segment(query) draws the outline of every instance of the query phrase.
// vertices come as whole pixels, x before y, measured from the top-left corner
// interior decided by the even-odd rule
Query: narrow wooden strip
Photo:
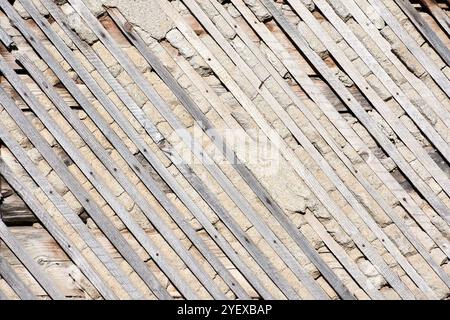
[[[8,112],[54,170],[78,200],[90,214],[93,219],[128,262],[136,271],[144,281],[155,293],[159,298],[170,299],[170,297],[166,290],[161,286],[145,264],[134,251],[114,226],[109,219],[106,218],[91,197],[69,171],[63,161],[57,157],[52,148],[49,146],[14,103],[0,87],[1,96],[5,97],[5,102],[2,102]],[[76,153],[71,156],[78,164],[86,176],[89,177],[89,173],[93,172],[91,167],[85,162],[80,154]],[[100,186],[96,183],[94,185],[101,189],[103,193],[109,192],[104,183],[98,182]],[[145,241],[150,241],[144,232],[138,240]],[[157,251],[153,246],[145,249],[148,250],[153,254]],[[35,104],[35,99],[25,92],[27,96],[27,100],[32,99]],[[94,181],[93,176],[90,181]],[[130,220],[136,224],[131,218]],[[156,256],[157,259],[161,257]],[[82,161],[80,166],[80,160]]]
[[[32,161],[24,150],[4,129],[0,135],[2,141],[6,144],[17,160],[21,163],[23,168],[28,172],[30,176],[53,203],[65,218],[70,225],[77,231],[86,243],[96,255],[98,259],[102,262],[115,278],[124,288],[132,299],[141,299],[142,295],[137,290],[128,278],[89,230],[85,223],[81,219],[70,207],[61,195],[58,193]]]
[[[408,17],[414,25],[433,47],[436,51],[447,64],[450,65],[450,51],[440,38],[437,35],[420,14],[411,4],[408,0],[395,0],[395,2],[402,10]]]
[[[229,278],[233,278],[216,257],[210,252],[208,248],[198,236],[193,228],[187,224],[174,206],[157,186],[155,182],[116,134],[111,129],[98,113],[94,112],[94,108],[76,88],[74,83],[54,61],[51,66],[61,80],[93,119],[96,124],[100,126],[103,132],[145,183],[175,220],[199,248],[199,250],[209,258],[218,269],[219,273],[227,273]],[[205,276],[205,271],[185,248],[169,227],[156,213],[136,188],[114,165],[104,151],[100,154],[101,147],[94,150],[101,160],[118,180],[125,190],[130,190],[130,195],[136,202],[145,214],[186,264],[198,279],[214,297],[223,299],[225,296],[211,279]],[[47,35],[93,93],[101,101],[104,106],[109,106],[108,110],[114,109],[113,104],[90,75],[74,57],[71,51],[54,32],[29,1],[22,1],[23,6],[27,9],[42,30]],[[189,292],[190,288],[184,283],[184,290]],[[92,139],[85,138],[88,144],[93,143]],[[174,277],[175,272],[170,271]],[[87,128],[84,132],[88,135]],[[128,128],[132,128],[130,123]],[[47,61],[52,60],[48,57]],[[189,294],[193,295],[192,290]],[[235,283],[235,280],[229,280]],[[166,269],[170,267],[166,265]]]
[[[349,76],[366,96],[380,114],[393,130],[423,165],[430,174],[438,183],[449,196],[450,194],[450,181],[448,177],[424,149],[404,124],[398,118],[393,116],[392,111],[369,84],[366,80],[356,69],[348,58],[337,45],[313,16],[308,11],[303,10],[304,6],[299,1],[288,1],[293,7],[296,13],[300,15],[311,27],[313,31]],[[441,151],[445,158],[450,159],[450,149],[447,143],[442,140],[442,138],[436,135],[434,129],[425,119],[423,125],[428,124],[427,129],[428,135],[434,133],[433,137],[439,140],[436,145]],[[294,36],[304,42],[305,41],[300,34],[286,19],[279,11],[277,13],[279,17],[284,19],[283,23],[285,27],[289,26],[286,30],[291,37]],[[413,112],[416,117],[413,121],[418,121],[417,117],[422,117],[420,113],[411,106],[406,109],[404,104],[403,106],[407,112]],[[450,223],[450,211],[442,215],[443,219]],[[394,90],[394,95],[400,98],[400,91]],[[375,71],[381,71],[374,67],[372,63],[368,65]],[[383,80],[389,82],[387,73]],[[364,51],[364,46],[360,45],[360,50]],[[364,59],[369,59],[370,53],[369,56],[364,56]],[[423,131],[423,126],[421,125]]]
[[[11,186],[21,197],[35,214],[55,240],[84,274],[99,291],[105,299],[116,299],[116,296],[98,275],[78,249],[66,236],[43,209],[35,198],[31,190],[28,189],[16,176],[4,162],[0,164],[0,172]],[[9,108],[10,101],[4,96],[4,91],[0,87],[0,96],[2,99],[6,98],[2,103],[5,108]],[[16,121],[23,121],[20,119]]]
[[[111,86],[116,94],[118,95],[133,114],[144,127],[157,144],[162,140],[162,136],[155,128],[150,121],[111,74],[95,53],[70,30],[64,26],[65,18],[61,14],[56,5],[52,1],[43,0],[44,4],[55,19],[93,65]],[[233,233],[239,235],[244,246],[249,249],[252,256],[264,266],[269,274],[272,274],[275,279],[279,278],[270,263],[261,251],[251,242],[249,244],[243,240],[245,236],[241,229],[238,228],[236,223],[220,204],[218,200],[185,163],[172,147],[165,141],[163,149],[188,180],[225,223],[227,226],[231,226]],[[249,269],[236,254],[229,244],[212,225],[203,213],[176,181],[164,166],[151,155],[150,158],[152,165],[179,197],[184,202],[194,215],[201,223],[230,259],[237,265],[238,269],[243,269],[244,273],[249,281],[254,284],[256,288],[264,298],[270,298],[271,296],[258,281]]]
[[[414,269],[402,254],[397,247],[386,235],[373,218],[339,177],[334,170],[298,127],[292,119],[283,108],[269,92],[265,86],[258,86],[254,89],[257,90],[267,102],[278,116],[308,153],[315,161],[336,187],[361,218],[380,240],[392,255],[399,263],[423,291],[431,298],[435,298],[434,293],[424,280]],[[195,15],[200,14],[198,18],[201,23],[208,25],[207,31],[211,33],[214,38],[228,55],[240,68],[252,84],[257,84],[258,78],[251,69],[232,48],[221,34],[212,24],[200,8],[195,6],[194,0],[183,0]],[[270,130],[272,135],[278,138],[275,141],[279,148],[284,147],[289,150],[288,145],[282,146],[283,140],[274,130]],[[286,157],[293,166],[301,166],[295,155],[287,153]],[[254,119],[259,125],[262,121],[265,126],[270,128],[269,124],[265,123],[263,116],[259,114],[259,119]]]
[[[420,3],[430,12],[433,17],[439,24],[446,34],[450,37],[450,18],[440,7],[438,3],[434,0],[419,0]]]
[[[29,289],[18,276],[17,274],[4,258],[0,254],[0,274],[11,287],[18,296],[23,300],[38,300]]]
[[[43,271],[38,265],[25,251],[19,242],[15,238],[9,230],[2,220],[0,220],[0,237],[14,254],[22,263],[34,278],[42,287],[48,294],[52,299],[57,300],[61,300],[66,299],[59,289],[54,285]],[[0,157],[0,165],[6,165]]]
[[[406,46],[409,50],[417,59],[427,71],[440,87],[444,91],[449,98],[450,96],[450,83],[449,79],[445,76],[437,66],[431,59],[420,47],[417,43],[400,24],[396,18],[393,15],[385,6],[380,0],[368,0],[375,10],[383,19]]]
[[[187,145],[192,146],[191,150],[194,154],[205,166],[238,206],[246,214],[250,214],[254,217],[251,220],[257,228],[263,228],[266,232],[260,232],[267,240],[268,242],[283,258],[291,267],[298,277],[311,284],[311,287],[321,290],[299,264],[289,251],[275,235],[270,228],[257,218],[256,214],[253,209],[247,201],[238,191],[227,177],[223,173],[198,143],[195,142],[187,131],[173,114],[165,102],[151,86],[147,82],[136,68],[116,45],[109,35],[107,35],[103,28],[95,18],[91,14],[84,4],[77,0],[70,2],[75,9],[91,27],[95,26],[93,30],[97,33],[101,40],[136,82],[144,93],[163,116],[176,131]],[[201,124],[203,130],[211,129],[204,126],[207,124]],[[291,292],[291,297],[296,297],[295,292]]]
[[[422,211],[411,197],[387,171],[378,159],[336,110],[311,80],[299,67],[297,63],[267,28],[264,24],[259,22],[245,5],[240,1],[232,0],[234,4],[244,18],[255,31],[279,58],[294,78],[304,89],[322,111],[336,127],[340,132],[360,155],[364,155],[365,162],[369,165],[378,177],[388,185],[394,194],[396,194],[399,201],[422,227],[427,231],[445,253],[450,257],[450,247],[447,240],[443,238],[442,234],[430,222]],[[363,112],[361,112],[362,108],[352,96],[348,94],[343,101],[351,102],[350,108],[365,126],[372,125],[369,130],[388,153],[397,163],[407,176],[412,180],[416,179],[421,182],[420,178],[404,159],[392,144],[379,130],[377,126],[373,126],[370,118]],[[311,114],[309,118],[312,123],[319,121],[313,119],[316,117],[305,107],[301,107],[301,103],[296,95],[291,93],[290,97],[296,101],[301,111],[306,114]],[[326,79],[333,81],[331,85],[336,84],[334,88],[339,93],[345,93],[345,87],[339,82],[335,81],[329,72]],[[327,70],[325,65],[322,60],[306,49],[309,59],[316,59],[317,63],[323,70]],[[284,80],[279,75],[277,78],[280,85],[288,87]],[[329,146],[333,145],[332,139],[328,139]],[[320,133],[320,125],[316,126]],[[341,147],[334,147],[335,151]],[[326,134],[322,132],[324,138]],[[266,65],[271,66],[267,62]]]
[[[4,44],[6,48],[11,48],[13,45],[14,47],[14,42],[12,39],[4,29],[0,26],[0,41]]]
[[[280,85],[298,107],[319,133],[352,173],[386,213],[394,222],[406,237],[414,246],[443,281],[448,285],[450,278],[442,269],[431,257],[428,252],[417,239],[403,220],[386,202],[381,194],[375,190],[360,171],[355,169],[352,163],[343,153],[341,149],[315,117],[309,109],[305,107],[298,97],[276,71],[269,61],[267,61],[260,50],[240,27],[233,28],[261,63]],[[382,179],[391,191],[393,191],[399,200],[404,197],[405,191],[399,196],[397,190],[402,188],[400,186],[385,169],[385,174],[380,177],[388,176],[391,179]],[[225,9],[221,5],[214,1],[211,2],[227,21],[232,25],[233,20]],[[416,210],[420,208],[416,207],[413,211],[417,216]],[[425,230],[430,229],[425,226],[424,227]],[[424,214],[420,212],[422,218]],[[228,119],[226,122],[229,123]]]

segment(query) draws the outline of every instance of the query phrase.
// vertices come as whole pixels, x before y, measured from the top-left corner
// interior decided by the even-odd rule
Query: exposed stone
[[[261,42],[260,47],[260,49],[269,61],[282,77],[284,77],[288,72],[281,61],[278,58],[265,43]]]
[[[340,0],[327,0],[327,1],[335,11],[338,16],[345,22],[351,18],[351,15],[347,8],[342,4]]]
[[[301,21],[297,24],[297,28],[309,45],[322,59],[327,57],[329,54],[327,50],[320,40],[317,37],[314,33],[308,26],[305,22]]]
[[[370,74],[370,75],[366,77],[366,80],[375,91],[381,99],[386,100],[393,96],[390,93],[383,84],[378,78],[378,77],[373,74]]]
[[[255,15],[259,20],[263,22],[268,20],[273,17],[265,7],[259,0],[244,0],[244,2]]]
[[[387,234],[389,238],[393,241],[400,251],[404,256],[409,256],[415,253],[415,250],[409,242],[396,226],[392,224],[384,228],[385,233]]]
[[[141,34],[144,33],[143,37],[146,42],[150,41],[146,36],[159,40],[163,39],[168,31],[173,28],[173,22],[164,12],[156,1],[140,0],[103,0],[105,5],[117,7],[128,21],[137,27]]]
[[[67,16],[68,23],[71,29],[73,29],[80,37],[83,40],[89,44],[92,44],[99,39],[97,37],[91,29],[87,27],[83,20],[74,10],[69,4],[65,4],[61,6],[62,10]]]
[[[370,282],[375,286],[375,288],[379,289],[387,284],[386,280],[379,274],[377,270],[368,260],[364,259],[357,260],[357,264],[362,272],[368,277]]]

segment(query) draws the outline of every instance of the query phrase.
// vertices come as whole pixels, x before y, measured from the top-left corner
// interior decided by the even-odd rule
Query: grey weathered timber
[[[14,103],[6,94],[2,88],[0,88],[0,94],[5,100],[1,102],[11,116],[42,155],[82,205],[101,229],[136,272],[156,295],[161,298],[170,299],[170,296],[165,289],[161,286],[145,264],[134,251],[115,227],[110,220],[105,217],[98,206],[92,198],[84,189],[75,177],[74,178],[64,163],[55,153],[48,143],[41,137],[37,131]],[[86,173],[93,172],[91,167],[82,161],[80,168]],[[70,156],[79,164],[79,160],[84,161],[79,153]],[[109,192],[107,187],[102,182],[101,187],[105,192]],[[25,92],[27,100],[31,98],[29,93]],[[157,252],[156,248],[152,247],[151,253]],[[144,235],[144,241],[149,241],[148,237]],[[109,289],[105,287],[105,292],[108,293]],[[156,258],[162,258],[157,255]],[[102,288],[102,284],[98,285]]]
[[[16,239],[13,234],[9,231],[8,227],[0,219],[0,237],[3,241],[19,260],[39,284],[41,285],[45,292],[47,292],[50,297],[55,300],[61,300],[66,299],[59,289],[54,285],[36,262],[25,251],[20,243]],[[0,158],[0,166],[5,165],[4,161]]]
[[[23,199],[60,246],[67,254],[89,280],[98,290],[105,299],[116,299],[116,296],[101,278],[73,243],[54,222],[46,211],[41,206],[34,196],[31,190],[24,185],[4,162],[0,164],[0,173]],[[1,102],[5,108],[10,109],[8,105],[12,102],[5,99]],[[0,97],[4,99],[4,91],[0,87]],[[27,119],[22,119],[20,118],[15,121],[22,122]],[[31,124],[24,123],[22,124],[31,126]]]
[[[395,244],[391,241],[366,209],[349,189],[336,173],[335,171],[298,127],[292,119],[274,97],[270,94],[265,86],[262,85],[255,88],[267,102],[278,116],[308,153],[315,161],[357,213],[384,245],[387,249],[422,290],[425,293],[431,298],[435,298],[434,293],[425,281],[416,271],[401,253]],[[234,50],[199,7],[195,5],[195,1],[191,0],[183,0],[200,21],[232,60],[239,66],[243,73],[255,87],[259,80],[252,70]],[[281,149],[282,147],[289,148],[287,145],[283,146],[283,140],[275,130],[270,130],[271,134],[277,138],[276,145]],[[293,166],[299,165],[300,161],[295,161],[295,154],[286,154],[286,157]],[[263,117],[259,112],[258,119],[253,118],[260,126]],[[267,122],[263,124],[269,128],[270,126]]]
[[[0,25],[0,41],[4,44],[6,48],[10,48],[14,45],[14,41],[12,39],[2,27]]]
[[[412,5],[408,0],[395,0],[395,2],[409,18],[415,26],[420,32],[429,42],[440,56],[445,61],[447,65],[450,65],[450,51],[448,48],[438,36],[416,9]],[[448,25],[446,30],[448,32]]]
[[[269,244],[281,255],[285,262],[297,276],[300,279],[305,282],[308,288],[316,291],[316,297],[322,298],[326,297],[320,287],[316,284],[295,259],[290,252],[267,226],[258,218],[248,202],[238,191],[217,165],[213,161],[192,138],[192,137],[173,114],[165,102],[143,77],[134,66],[115,45],[113,40],[106,33],[103,28],[84,5],[79,1],[71,1],[71,3],[79,14],[83,17],[91,27],[95,26],[94,30],[99,36],[101,40],[132,77],[144,93],[163,116],[176,131],[186,144],[193,147],[191,149],[196,157],[206,165],[206,169],[214,176],[219,183],[246,215],[251,215],[254,217],[250,220],[260,231],[262,227],[264,232],[259,231],[267,240]],[[201,129],[206,130],[213,128],[206,128],[206,124],[202,122]],[[99,30],[95,30],[98,26]]]
[[[450,37],[450,17],[445,13],[443,9],[440,8],[438,3],[434,0],[419,0],[419,1],[430,13],[433,17],[439,24],[446,34]]]
[[[416,42],[401,25],[399,22],[380,0],[368,0],[375,10],[385,21],[410,51],[427,71],[445,93],[450,98],[450,81],[442,72],[438,67]]]
[[[448,216],[448,209],[406,161],[396,148],[384,134],[377,125],[364,110],[356,99],[352,95],[342,83],[315,52],[311,49],[306,42],[287,20],[284,16],[279,13],[277,9],[272,6],[273,12],[279,22],[294,42],[307,57],[312,64],[317,68],[330,85],[352,111],[355,115],[366,128],[405,174],[409,178],[437,212],[443,217]],[[357,149],[360,154],[366,153],[364,145]],[[271,6],[268,1],[266,5]]]
[[[4,278],[4,279],[8,284],[14,291],[22,300],[38,300],[22,281],[17,274],[4,258],[0,254],[0,276]]]
[[[422,146],[403,123],[398,118],[393,116],[392,111],[365,79],[356,69],[348,58],[326,32],[316,19],[303,10],[304,6],[299,1],[288,1],[293,7],[295,12],[311,25],[312,30],[330,52],[343,69],[360,89],[392,129],[424,166],[429,173],[438,183],[447,194],[450,195],[450,179],[423,148]],[[409,114],[414,116],[413,119],[441,152],[446,159],[450,159],[450,146],[436,133],[434,129],[412,105],[405,97],[401,98],[400,90],[394,88],[393,93],[401,104],[405,111]],[[366,61],[370,61],[369,66],[382,80],[390,91],[395,84],[383,70],[378,66],[376,60],[369,54],[360,56]],[[294,36],[298,39],[305,41],[297,30],[290,24],[287,30],[290,36]],[[443,219],[450,223],[450,212],[442,214]],[[363,45],[359,44],[358,48],[361,52],[368,52]],[[285,19],[279,10],[277,13],[278,17]],[[358,42],[351,42],[356,46]]]
[[[450,278],[432,258],[428,252],[413,234],[410,229],[403,220],[386,202],[382,195],[374,188],[360,171],[355,169],[352,163],[345,155],[337,144],[311,112],[300,100],[285,81],[276,71],[259,49],[242,29],[236,25],[234,29],[251,51],[274,78],[306,117],[350,171],[367,191],[376,201],[423,257],[444,282],[449,285]],[[391,178],[388,180],[382,179],[386,184],[392,190],[399,200],[404,197],[405,191],[398,195],[397,189],[402,190],[397,181],[385,170],[385,175]],[[230,24],[232,24],[232,18],[224,8],[213,0],[212,2],[215,7]],[[342,259],[342,263],[346,262],[345,254],[340,255],[334,251],[333,252],[337,257]],[[359,284],[364,288],[366,283],[360,280]],[[416,206],[413,212],[421,209]],[[370,296],[370,291],[365,290]],[[324,235],[321,239],[327,239]],[[352,269],[347,269],[350,273]],[[422,211],[419,215],[423,216]],[[355,279],[361,279],[356,276]],[[425,226],[424,229],[429,229]]]
[[[253,242],[244,240],[245,236],[244,232],[239,228],[234,220],[225,210],[221,205],[216,197],[203,183],[197,176],[190,167],[185,164],[177,153],[170,145],[167,141],[160,144],[163,138],[143,112],[130,97],[126,91],[111,74],[104,64],[88,45],[81,41],[76,34],[65,26],[66,19],[54,3],[50,1],[44,0],[43,2],[51,14],[60,25],[70,38],[96,69],[110,85],[114,91],[124,103],[130,111],[146,130],[152,138],[164,151],[193,186],[230,229],[233,233],[254,258],[257,263],[265,270],[270,277],[276,281],[281,282],[282,280],[274,269],[270,262]],[[146,158],[149,159],[151,164],[182,201],[186,205],[224,252],[255,288],[263,298],[270,299],[271,295],[261,284],[250,269],[246,266],[236,254],[227,241],[216,230],[198,207],[176,181],[164,166],[150,153],[146,153]]]
[[[109,127],[84,96],[77,90],[74,82],[68,76],[64,77],[64,72],[56,72],[61,80],[93,119],[103,132],[134,170],[158,200],[171,215],[181,228],[218,271],[230,284],[234,283],[235,290],[239,290],[239,285],[220,262],[210,251],[193,229],[182,217],[174,206],[157,186],[155,182],[129,150],[123,142]],[[211,278],[203,276],[206,274],[203,269],[183,246],[181,242],[163,221],[154,211],[149,204],[136,188],[126,177],[111,161],[104,150],[96,144],[95,152],[106,166],[112,175],[116,177],[124,189],[130,191],[130,195],[146,215],[194,274],[210,293],[217,298],[225,298]],[[105,106],[109,105],[112,109],[113,104],[89,74],[74,57],[71,51],[67,48],[62,40],[54,33],[49,25],[28,1],[22,1],[24,6],[66,59],[93,93]],[[84,138],[88,144],[96,143],[90,138]],[[55,70],[61,71],[55,63],[52,63]],[[83,135],[89,134],[85,127]],[[72,124],[75,118],[72,114]],[[239,293],[243,293],[242,287]]]
[[[248,23],[278,56],[284,65],[289,71],[297,82],[302,86],[323,112],[360,155],[364,156],[364,160],[381,180],[385,182],[390,189],[396,196],[399,201],[430,236],[443,251],[448,256],[450,256],[450,246],[448,242],[437,229],[429,220],[414,200],[400,185],[395,179],[386,169],[379,160],[343,118],[322,94],[312,81],[301,69],[297,63],[292,59],[287,51],[279,42],[267,28],[264,24],[259,22],[245,5],[240,1],[233,0],[233,3]],[[379,138],[380,144],[387,150],[389,155],[395,160],[400,161],[400,166],[411,180],[422,183],[420,178],[391,143],[381,132],[376,132],[375,138]],[[358,113],[361,109],[351,95],[346,95],[347,102],[354,102],[349,106],[358,109],[352,109],[363,124],[368,125],[372,122],[365,113],[361,112]],[[310,60],[315,58],[323,70],[327,70],[325,64],[321,64],[321,60],[310,51],[306,51],[309,55]],[[297,100],[297,105],[301,111],[308,115],[309,111],[307,108],[300,108],[301,103],[295,94],[290,94],[291,99]],[[288,86],[279,75],[276,79],[281,86]],[[343,93],[345,89],[339,82],[335,83],[342,91],[337,93]],[[314,119],[314,115],[310,115],[309,119],[313,124],[318,121]],[[325,137],[325,135],[316,124],[315,128]],[[379,129],[375,126],[371,126],[371,132]],[[328,139],[327,142],[333,146],[332,139]],[[335,81],[328,73],[328,79]],[[335,152],[341,147],[334,147]],[[429,193],[439,201],[431,192]]]
[[[319,200],[341,225],[346,233],[350,235],[359,248],[374,262],[380,272],[398,291],[400,295],[413,299],[414,295],[409,290],[401,281],[399,277],[393,273],[382,258],[360,233],[359,231],[327,193],[322,186],[318,184],[315,178],[307,168],[297,161],[295,170]],[[195,47],[203,58],[215,72],[219,78],[228,88],[245,109],[249,112],[254,119],[258,119],[258,124],[265,133],[277,146],[286,144],[277,135],[273,133],[269,125],[264,120],[262,116],[257,110],[250,99],[234,81],[220,63],[211,53],[191,29],[186,26],[176,12],[172,9],[167,8],[167,12],[172,18],[177,26],[189,41]],[[282,151],[288,159],[297,159],[291,150],[285,148]],[[166,6],[162,2],[160,6]]]
[[[2,141],[6,144],[15,157],[21,164],[24,169],[28,172],[30,176],[53,203],[58,210],[70,224],[80,235],[86,243],[96,255],[98,259],[102,262],[115,278],[120,283],[132,299],[141,299],[142,295],[134,286],[112,258],[89,230],[86,225],[67,203],[62,196],[58,193],[32,161],[22,147],[5,131],[0,128]]]

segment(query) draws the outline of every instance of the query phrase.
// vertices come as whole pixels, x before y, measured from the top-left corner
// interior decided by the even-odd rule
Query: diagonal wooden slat
[[[10,48],[14,45],[14,41],[12,39],[4,29],[0,26],[0,41],[4,44],[6,48]]]
[[[33,294],[22,281],[14,270],[2,256],[0,256],[0,274],[11,287],[14,291],[21,299],[26,300],[35,300],[37,299]]]
[[[0,218],[0,237],[3,241],[9,248],[35,279],[49,295],[52,299],[57,300],[61,300],[65,299],[64,295],[61,293],[60,289],[55,286],[43,271],[38,265],[25,251],[22,246],[8,229],[8,228]],[[0,165],[6,165],[0,157]]]
[[[313,31],[333,56],[368,99],[392,129],[424,166],[431,175],[446,192],[450,196],[450,181],[447,176],[431,157],[403,123],[396,117],[392,113],[388,106],[379,96],[362,75],[355,68],[348,57],[341,51],[337,45],[313,16],[303,10],[304,6],[299,1],[288,1],[297,13],[310,24]],[[420,127],[440,151],[447,161],[450,159],[450,147],[441,137],[437,135],[434,129],[414,107],[410,103],[406,105],[403,103],[402,106],[407,113],[414,115],[413,121]],[[392,86],[396,86],[386,73],[380,67],[376,68],[377,63],[369,54],[360,56],[365,60],[370,60],[369,66],[372,70],[377,71],[377,76],[384,75],[383,82]],[[304,41],[301,37],[299,32],[290,24],[288,34]],[[393,94],[398,100],[402,96],[399,89],[394,87]],[[450,223],[450,213],[441,214],[443,219]],[[364,46],[360,45],[358,47],[359,51],[368,53]],[[285,19],[283,15],[278,10],[277,15],[280,19]],[[403,95],[402,102],[408,102]],[[356,45],[356,41],[351,43]]]

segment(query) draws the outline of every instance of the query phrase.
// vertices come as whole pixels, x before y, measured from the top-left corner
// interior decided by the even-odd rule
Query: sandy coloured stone
[[[346,7],[342,4],[341,0],[327,0],[327,1],[334,10],[339,17],[345,22],[349,20],[352,16],[351,14]]]
[[[272,18],[272,16],[268,10],[261,3],[259,0],[244,0],[244,2],[255,15],[258,19],[262,22],[266,21]]]
[[[322,59],[326,58],[329,54],[326,48],[304,21],[300,21],[297,26],[297,28],[300,33],[305,39],[309,45]]]

